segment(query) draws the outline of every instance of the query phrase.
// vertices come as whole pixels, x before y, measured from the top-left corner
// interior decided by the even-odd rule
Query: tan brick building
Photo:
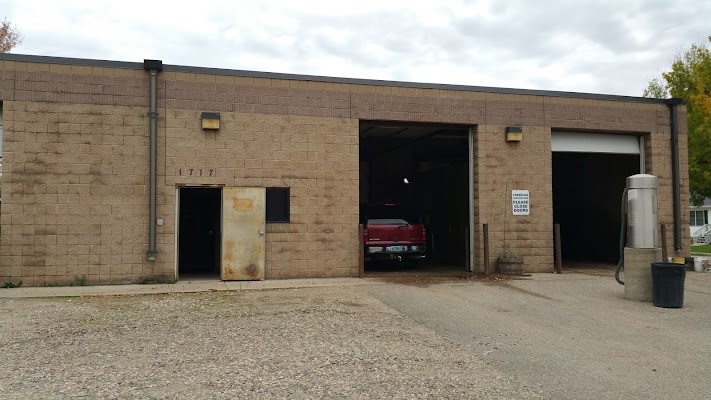
[[[467,133],[469,165],[464,186],[469,210],[459,224],[470,228],[472,271],[483,270],[482,224],[489,224],[492,262],[504,247],[511,247],[524,257],[526,271],[545,272],[553,270],[554,172],[555,136],[624,136],[640,142],[639,171],[659,176],[659,220],[673,231],[674,221],[671,109],[677,106],[680,190],[680,243],[689,243],[689,193],[685,107],[658,100],[616,96],[315,77],[165,65],[157,73],[156,258],[149,261],[149,135],[150,75],[144,64],[0,54],[0,99],[2,106],[2,204],[0,222],[0,281],[20,281],[25,285],[68,284],[83,276],[90,284],[111,284],[157,280],[175,281],[180,278],[178,256],[192,245],[178,239],[181,214],[179,202],[182,188],[286,188],[286,221],[265,224],[264,278],[358,276],[359,266],[359,204],[370,189],[364,189],[363,142],[370,132],[383,132],[394,125],[420,134],[393,151],[421,146],[424,140],[450,128]],[[510,190],[523,189],[530,191],[530,215],[511,216]],[[220,130],[201,129],[202,112],[219,113]],[[435,161],[412,160],[421,175],[430,173],[426,166],[443,164],[444,156]],[[506,142],[506,127],[521,127],[522,142]],[[215,212],[221,223],[211,235],[225,234],[227,207]],[[223,242],[217,264],[233,249]],[[676,254],[673,240],[668,239],[669,254]],[[225,191],[216,204],[226,205]],[[435,200],[440,208],[448,208],[441,198]],[[242,200],[232,198],[236,210]],[[617,230],[608,233],[616,242]]]

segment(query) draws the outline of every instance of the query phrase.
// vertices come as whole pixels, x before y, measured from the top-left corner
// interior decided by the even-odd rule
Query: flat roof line
[[[261,78],[323,82],[330,83],[353,84],[379,86],[449,90],[504,94],[559,97],[569,98],[620,101],[644,103],[671,104],[672,100],[678,104],[679,99],[660,99],[630,96],[575,92],[545,90],[508,88],[446,84],[409,82],[335,77],[282,73],[265,72],[175,65],[163,64],[163,72],[178,72]],[[134,69],[143,69],[143,62],[130,62],[88,59],[59,57],[4,53],[0,53],[0,60],[71,65]]]
[[[102,60],[60,57],[32,55],[5,53],[0,53],[0,60],[23,62],[28,62],[72,65],[86,66],[107,67],[116,68],[137,69],[143,69],[143,62],[130,62]]]

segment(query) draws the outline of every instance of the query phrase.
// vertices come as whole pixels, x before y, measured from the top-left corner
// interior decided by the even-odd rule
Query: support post
[[[358,239],[359,243],[359,278],[364,278],[364,243],[363,239],[364,231],[364,226],[363,224],[359,224],[359,235]]]
[[[470,245],[470,238],[469,233],[470,229],[468,225],[464,228],[465,248],[465,255],[466,259],[465,263],[467,272],[471,271],[471,266],[470,264],[471,260],[470,256],[471,252]]]
[[[561,241],[560,224],[554,224],[554,235],[555,257],[555,269],[558,274],[562,274],[562,258]]]
[[[666,226],[665,224],[661,224],[661,236],[662,256],[662,261],[666,262],[668,258],[667,249],[666,230]]]
[[[484,250],[483,248],[484,266],[484,274],[489,276],[490,272],[489,249],[489,228],[488,224],[483,224],[483,242]]]

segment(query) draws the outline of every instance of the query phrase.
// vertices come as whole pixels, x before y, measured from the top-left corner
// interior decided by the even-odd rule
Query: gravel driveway
[[[40,299],[0,299],[0,346],[3,358],[0,368],[0,398],[135,398],[152,399],[175,398],[514,398],[541,398],[540,394],[487,365],[461,346],[389,307],[357,287],[337,287],[246,292]]]

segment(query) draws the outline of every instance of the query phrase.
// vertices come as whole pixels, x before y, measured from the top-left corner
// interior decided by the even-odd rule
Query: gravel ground
[[[176,398],[480,398],[542,398],[541,394],[485,364],[461,346],[389,307],[357,287],[337,287],[263,291],[105,297],[37,299],[0,299],[0,347],[4,356],[0,367],[0,398],[134,398],[153,399]]]

